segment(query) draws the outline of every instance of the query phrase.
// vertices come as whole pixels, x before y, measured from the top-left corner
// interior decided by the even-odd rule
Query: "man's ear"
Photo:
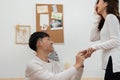
[[[43,44],[42,41],[38,40],[37,42],[37,46],[41,46]]]

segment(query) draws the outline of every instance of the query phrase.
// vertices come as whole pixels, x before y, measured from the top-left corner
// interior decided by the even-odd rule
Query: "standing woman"
[[[93,49],[97,50],[101,49],[103,54],[103,68],[105,71],[105,75],[104,80],[120,80],[120,23],[119,6],[119,0],[98,0],[96,4],[96,8],[95,9],[98,16],[99,16],[95,25],[92,29],[90,35],[90,40],[94,42],[95,41],[96,41],[100,40],[101,42],[97,44],[93,45],[92,46]]]

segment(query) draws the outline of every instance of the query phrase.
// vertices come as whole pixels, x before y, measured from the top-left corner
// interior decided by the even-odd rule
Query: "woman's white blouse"
[[[49,63],[43,61],[37,57],[36,57],[27,65],[25,74],[26,78],[26,80],[80,80],[83,72],[83,71],[82,67],[80,71],[78,71],[74,68],[76,67],[72,67],[64,71],[63,70],[62,65],[58,62],[52,60],[51,59]]]
[[[92,44],[92,48],[94,48],[98,50],[98,49],[102,49],[103,51],[103,67],[105,70],[108,62],[109,56],[112,56],[113,66],[113,72],[117,72],[119,71],[120,73],[120,25],[119,21],[116,16],[112,14],[108,14],[106,17],[103,27],[100,32],[98,29],[98,24],[99,20],[92,29],[91,32],[90,36],[90,40],[94,42],[95,41],[100,40],[101,42],[97,44],[93,45]]]

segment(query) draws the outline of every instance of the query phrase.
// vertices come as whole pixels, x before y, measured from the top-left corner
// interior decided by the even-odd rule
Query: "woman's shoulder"
[[[108,14],[106,17],[106,20],[111,22],[115,21],[113,22],[119,22],[118,17],[117,19],[116,15],[112,14]]]
[[[112,14],[109,14],[105,17],[108,18],[117,18],[116,15]]]

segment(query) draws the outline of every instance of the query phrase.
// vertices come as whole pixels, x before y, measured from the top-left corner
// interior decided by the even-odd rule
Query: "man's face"
[[[42,49],[49,52],[53,52],[54,51],[53,44],[54,42],[49,38],[51,37],[44,37],[41,41],[41,45]]]

